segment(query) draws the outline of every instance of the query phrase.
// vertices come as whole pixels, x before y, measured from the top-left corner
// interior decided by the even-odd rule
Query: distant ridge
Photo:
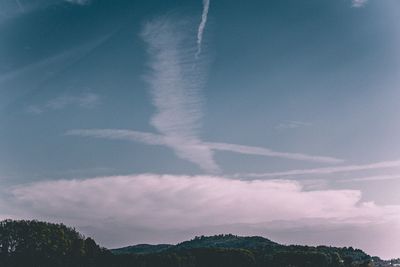
[[[258,267],[262,266],[283,267],[381,267],[397,266],[397,260],[383,261],[377,257],[372,257],[361,250],[350,247],[341,248],[337,247],[319,246],[281,245],[263,237],[256,236],[244,237],[230,234],[226,235],[202,236],[174,245],[167,244],[153,245],[143,244],[110,250],[100,247],[93,239],[85,237],[74,229],[61,224],[57,224],[35,221],[20,221],[6,220],[0,222],[0,267],[25,267],[29,266],[52,267],[178,267]]]
[[[272,241],[263,237],[257,236],[238,236],[229,234],[227,235],[223,235],[205,236],[195,237],[194,239],[180,243],[175,246],[177,248],[185,248],[189,249],[194,248],[244,248],[242,249],[258,248],[268,246],[274,246],[279,244]]]
[[[182,242],[176,245],[166,244],[152,245],[146,244],[142,244],[131,246],[114,249],[110,250],[115,254],[128,254],[132,253],[139,254],[148,254],[162,252],[166,251],[170,252],[175,251],[202,248],[214,248],[237,249],[254,249],[273,246],[279,246],[279,244],[272,241],[263,237],[257,236],[251,236],[247,237],[228,234],[225,235],[221,234],[222,235],[206,236],[202,236],[196,237],[191,240]]]
[[[117,254],[115,255],[126,254],[146,254],[157,253],[162,252],[172,247],[173,247],[173,245],[167,244],[149,245],[151,244],[139,244],[137,245],[129,246],[115,249],[111,249],[112,253]]]

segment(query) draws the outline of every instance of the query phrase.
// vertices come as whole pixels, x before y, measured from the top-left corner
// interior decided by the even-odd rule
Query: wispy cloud
[[[7,72],[0,73],[0,91],[2,91],[2,96],[0,99],[0,109],[13,107],[17,103],[21,103],[40,91],[42,87],[41,85],[54,78],[84,59],[92,51],[98,48],[114,34],[114,32],[110,32],[95,39],[62,51],[52,56],[31,63],[21,67],[11,69]],[[40,113],[40,109],[47,104],[45,103],[37,103],[39,105],[27,107],[27,109],[34,113]],[[20,88],[17,90],[14,88]]]
[[[163,136],[166,145],[173,149],[178,157],[194,163],[209,172],[218,172],[219,168],[213,158],[213,152],[201,142],[198,131],[201,125],[202,111],[202,98],[200,94],[205,78],[204,63],[194,57],[194,44],[187,30],[187,21],[179,20],[167,16],[156,19],[146,24],[142,32],[142,37],[148,46],[150,61],[149,65],[150,69],[146,80],[150,86],[153,104],[157,110],[156,114],[151,118],[151,123]]]
[[[331,157],[318,156],[298,153],[287,153],[274,151],[266,148],[233,144],[213,142],[205,142],[198,140],[199,148],[202,148],[213,151],[224,151],[248,155],[254,155],[279,158],[294,160],[313,162],[326,163],[333,164],[343,162],[343,160]],[[123,140],[140,142],[152,145],[160,145],[172,147],[178,146],[178,140],[164,136],[155,134],[137,131],[119,129],[77,129],[73,130],[67,131],[66,135],[71,135],[119,140]],[[195,149],[191,147],[188,149]]]
[[[257,173],[241,174],[236,175],[238,176],[242,176],[255,178],[268,177],[292,176],[307,175],[330,174],[344,172],[349,172],[369,170],[393,168],[400,167],[400,160],[395,160],[393,161],[388,161],[376,162],[368,164],[358,165],[351,165],[331,167],[320,168],[308,169],[299,169],[279,172]]]
[[[120,129],[77,129],[75,130],[71,130],[66,133],[66,135],[73,135],[87,137],[103,138],[107,139],[118,140],[123,140],[140,142],[151,145],[166,145],[166,139],[164,136],[155,134],[137,131],[128,130]]]
[[[318,156],[299,153],[293,153],[279,152],[271,150],[267,148],[241,145],[225,143],[218,143],[208,142],[207,145],[212,149],[222,151],[228,151],[242,154],[263,156],[296,160],[313,162],[328,163],[338,163],[343,162],[343,160],[331,157]]]
[[[153,104],[156,109],[156,113],[151,119],[151,123],[158,132],[157,134],[137,131],[116,129],[77,129],[69,131],[66,135],[77,135],[90,137],[136,141],[152,145],[160,145],[170,147],[179,158],[192,162],[204,170],[212,173],[219,172],[220,168],[215,161],[213,155],[215,151],[226,151],[243,154],[264,156],[324,163],[338,163],[342,161],[336,158],[295,153],[278,152],[265,148],[224,143],[206,142],[200,138],[199,131],[203,114],[203,100],[201,92],[205,82],[205,57],[196,57],[196,45],[188,29],[190,22],[170,16],[163,16],[150,21],[145,25],[141,35],[147,46],[150,59],[149,64],[149,71],[146,76],[146,80],[149,85]],[[202,37],[207,17],[209,1],[204,1],[203,18],[198,30],[197,45],[201,45]]]
[[[311,126],[311,123],[299,121],[287,120],[289,121],[285,121],[281,122],[275,126],[275,129],[280,130],[289,129],[293,129],[302,127]]]
[[[210,0],[203,0],[203,10],[200,24],[199,24],[197,36],[197,43],[198,49],[197,47],[196,57],[198,57],[200,55],[204,31],[207,21],[208,13],[209,12]]]
[[[90,41],[63,51],[60,51],[56,54],[38,61],[33,62],[18,68],[5,72],[0,73],[0,84],[21,80],[21,77],[28,78],[29,83],[33,83],[35,81],[41,82],[48,79],[51,76],[66,68],[66,67],[74,64],[86,56],[92,51],[100,46],[112,36],[113,32]],[[5,87],[0,89],[7,88]]]
[[[357,8],[360,7],[364,6],[368,1],[369,0],[352,0],[352,6]]]
[[[27,110],[28,112],[36,114],[40,114],[47,111],[54,110],[59,110],[63,109],[67,107],[76,107],[88,109],[93,108],[100,103],[100,98],[98,95],[91,93],[86,93],[76,96],[60,96],[55,98],[48,101],[42,105],[33,105],[28,107]]]
[[[87,5],[91,3],[91,0],[64,0],[67,2],[72,4],[81,5]]]
[[[357,182],[364,182],[379,181],[398,180],[400,180],[400,175],[396,174],[397,175],[382,175],[370,176],[353,178],[340,180],[338,181],[342,183]]]
[[[65,2],[75,5],[79,5],[82,6],[90,4],[94,0],[33,0],[4,0],[0,2],[0,24],[5,20],[13,18],[21,15],[28,14],[47,7],[51,6],[55,6]]]

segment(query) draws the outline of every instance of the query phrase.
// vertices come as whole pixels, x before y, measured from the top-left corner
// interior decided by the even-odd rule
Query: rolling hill
[[[352,248],[342,248],[322,246],[317,247],[293,245],[288,246],[279,244],[263,237],[255,236],[244,237],[230,234],[226,235],[202,236],[174,245],[165,244],[155,245],[142,244],[110,250],[99,246],[93,239],[85,237],[74,229],[61,224],[54,224],[45,222],[4,220],[0,222],[0,267],[24,267],[28,266],[53,267],[173,267],[289,267],[358,267],[379,266],[392,266],[386,264],[377,257],[373,258],[361,250]]]

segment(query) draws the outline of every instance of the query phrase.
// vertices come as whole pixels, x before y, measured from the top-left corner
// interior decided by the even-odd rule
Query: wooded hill
[[[99,246],[93,239],[85,237],[74,229],[61,224],[57,224],[35,221],[21,221],[5,220],[0,223],[0,267],[81,267],[103,266],[112,267],[226,267],[341,267],[358,267],[373,266],[373,261],[371,257],[359,249],[321,246],[316,247],[295,245],[287,246],[276,243],[262,237],[243,237],[232,235],[219,235],[207,237],[197,237],[192,240],[175,245],[164,244],[160,245],[139,245],[110,250]]]

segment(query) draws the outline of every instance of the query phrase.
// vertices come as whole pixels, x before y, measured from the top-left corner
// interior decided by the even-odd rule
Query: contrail
[[[210,0],[203,0],[203,9],[201,21],[198,28],[197,40],[198,50],[197,48],[196,58],[200,55],[201,51],[201,47],[203,36],[204,30],[206,25],[209,8],[210,2]]]

